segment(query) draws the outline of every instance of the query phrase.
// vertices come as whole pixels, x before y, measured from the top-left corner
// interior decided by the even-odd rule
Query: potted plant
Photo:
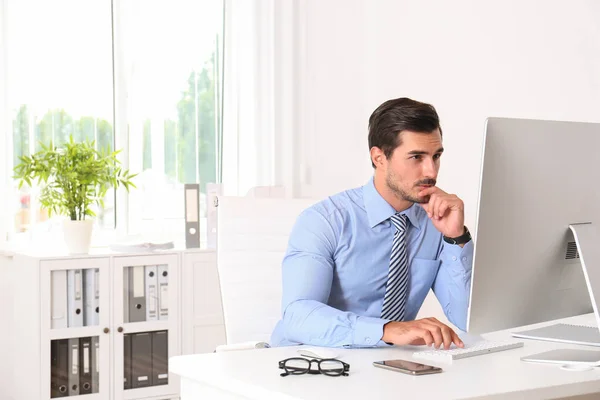
[[[39,202],[48,212],[49,217],[55,214],[67,216],[63,224],[64,238],[70,254],[86,254],[90,246],[95,213],[91,210],[93,205],[105,206],[103,200],[108,190],[112,187],[116,188],[122,185],[128,192],[131,187],[136,187],[131,180],[138,174],[130,174],[129,170],[123,170],[116,156],[121,151],[96,150],[94,141],[75,142],[71,136],[69,142],[60,147],[56,147],[51,143],[47,146],[40,142],[42,149],[33,155],[19,157],[20,163],[14,168],[15,178],[20,180],[19,189],[25,182],[31,187],[34,180],[41,186]]]

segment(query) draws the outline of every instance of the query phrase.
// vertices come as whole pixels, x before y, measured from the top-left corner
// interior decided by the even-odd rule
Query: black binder
[[[123,338],[124,340],[124,378],[123,376],[124,389],[131,389],[132,376],[131,373],[132,372],[131,365],[132,360],[131,349],[131,334],[125,334]]]
[[[152,386],[160,385],[164,385],[168,384],[168,331],[160,331],[152,332]]]
[[[136,333],[131,335],[131,388],[138,388],[150,386],[152,381],[152,355],[151,332],[145,332],[143,333]]]
[[[68,339],[63,339],[61,340],[55,340],[51,341],[51,398],[65,397],[68,396],[68,362],[69,346]]]
[[[93,353],[91,337],[84,337],[80,339],[79,366],[79,384],[80,390],[79,394],[92,394],[92,351]]]
[[[59,346],[59,341],[54,339],[51,343],[51,351],[50,349],[51,356],[51,382],[50,394],[52,398],[62,397],[58,389],[59,384],[58,381],[58,377],[59,373],[58,368]]]

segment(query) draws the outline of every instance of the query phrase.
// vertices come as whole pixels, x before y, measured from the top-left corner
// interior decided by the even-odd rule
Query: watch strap
[[[456,245],[468,243],[472,238],[470,233],[467,227],[465,225],[464,229],[464,233],[460,236],[452,238],[444,236],[443,235],[443,240],[447,243]]]

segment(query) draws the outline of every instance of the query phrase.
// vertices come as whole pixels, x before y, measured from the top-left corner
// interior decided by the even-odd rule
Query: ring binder
[[[128,312],[129,318],[129,322],[138,322],[145,321],[146,317],[145,281],[145,277],[144,266],[134,266],[129,268],[129,302],[128,300],[129,308]]]
[[[99,323],[99,269],[84,269],[84,290],[83,294],[84,302],[84,316],[85,326],[97,326]]]
[[[68,396],[75,396],[80,394],[79,379],[79,339],[76,338],[72,339],[68,339],[69,344],[68,363]]]
[[[68,320],[68,327],[79,327],[83,326],[83,298],[82,275],[82,269],[67,270],[67,298]]]
[[[151,376],[152,372],[151,353],[152,348],[151,343],[151,336],[149,332],[131,334],[131,388],[136,388],[151,386]]]
[[[92,351],[91,344],[91,337],[85,337],[80,339],[79,371],[80,378],[79,381],[80,390],[79,394],[92,394],[92,374],[91,355]]]
[[[158,275],[158,269],[155,265],[153,266],[145,266],[145,286],[146,308],[146,321],[152,321],[158,319]]]
[[[200,191],[199,184],[195,183],[195,184],[184,184],[185,198],[184,206],[185,210],[185,226],[186,248],[196,248],[200,247],[199,220],[199,203]]]
[[[68,311],[67,294],[68,289],[67,280],[67,270],[56,270],[51,272],[51,307],[52,311],[51,318],[51,329],[68,328],[68,320],[67,315]]]
[[[168,285],[168,266],[164,265],[160,265],[158,268],[158,280],[159,290],[158,294],[159,312],[158,320],[164,320],[168,319],[169,310],[168,301],[169,294]]]

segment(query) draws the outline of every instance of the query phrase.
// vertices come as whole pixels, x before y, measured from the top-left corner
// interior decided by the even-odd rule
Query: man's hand
[[[420,320],[401,322],[390,322],[384,325],[382,341],[398,345],[422,345],[433,346],[438,350],[442,345],[445,349],[449,349],[452,343],[461,348],[465,345],[452,329],[435,318],[425,318]]]
[[[453,194],[449,194],[435,186],[424,189],[418,193],[419,197],[429,196],[429,202],[420,204],[427,213],[436,229],[441,232],[444,236],[453,238],[464,234],[464,203],[460,198]]]

